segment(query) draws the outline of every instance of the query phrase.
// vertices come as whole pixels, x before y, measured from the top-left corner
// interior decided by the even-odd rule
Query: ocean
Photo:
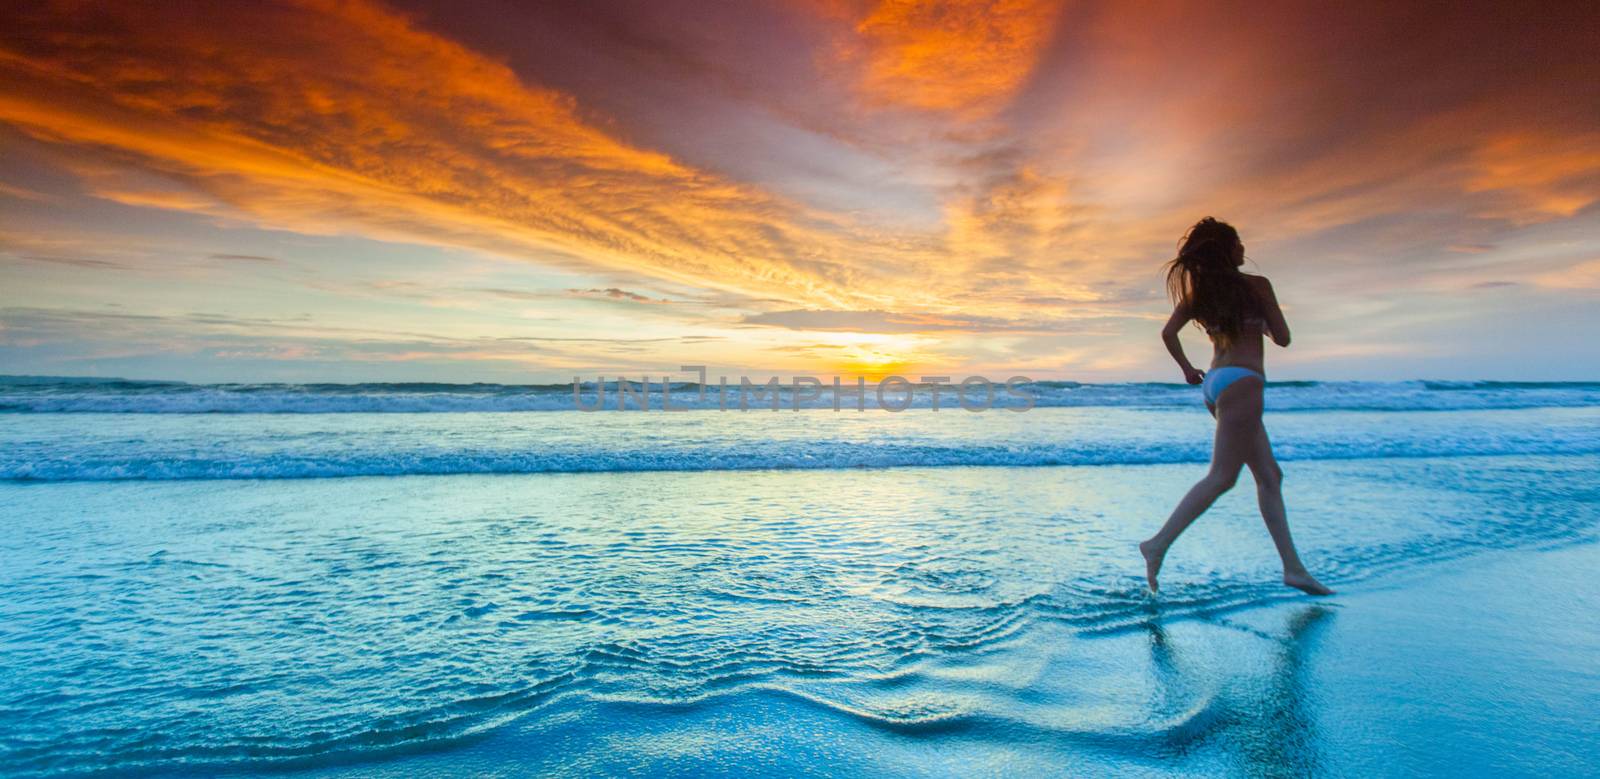
[[[694,385],[673,385],[687,411],[577,410],[571,385],[228,385],[12,378],[0,383],[0,775],[291,773],[326,774],[986,775],[1391,773],[1399,764],[1507,773],[1592,769],[1592,705],[1600,701],[1592,561],[1600,522],[1600,383],[1284,382],[1267,389],[1267,424],[1283,467],[1290,521],[1309,568],[1340,595],[1316,601],[1282,587],[1247,477],[1172,548],[1159,597],[1145,593],[1136,542],[1154,531],[1209,458],[1212,424],[1193,386],[1037,382],[1024,412],[1014,398],[980,414],[935,402],[922,387],[904,412],[833,410],[831,392],[737,412]],[[1440,650],[1384,654],[1409,640]]]

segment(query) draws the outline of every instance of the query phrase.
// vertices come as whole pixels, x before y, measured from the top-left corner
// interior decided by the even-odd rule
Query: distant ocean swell
[[[209,384],[31,377],[0,377],[0,413],[266,413],[271,414],[573,411],[578,407],[571,384],[537,385],[468,384]],[[1600,406],[1600,382],[1407,382],[1274,382],[1268,385],[1267,406],[1275,411],[1363,410],[1372,411],[1417,411]],[[1035,407],[1103,407],[1148,408],[1192,407],[1201,404],[1198,389],[1182,384],[1152,383],[1090,384],[1046,381],[1025,385]],[[698,385],[676,382],[671,389],[673,406],[707,410],[740,407],[737,383],[722,397],[714,384],[701,399]],[[801,408],[834,408],[832,386],[824,386],[816,399],[802,397]],[[933,393],[923,386],[916,391],[910,407],[924,410],[933,404]],[[960,411],[956,389],[948,386],[941,389],[940,407]],[[603,409],[616,412],[619,398],[614,381],[607,382]],[[657,376],[648,395],[651,412],[661,413],[661,383]],[[996,384],[995,406],[1006,407],[1022,403]],[[852,411],[858,402],[848,382],[837,405]],[[778,405],[785,410],[795,407],[793,391],[786,387],[778,393]],[[583,386],[580,398],[589,407],[597,401],[593,382]],[[770,401],[750,396],[750,410],[770,412]],[[876,405],[875,384],[867,383],[865,405],[870,409]],[[891,389],[885,397],[897,404],[903,396]],[[981,402],[982,391],[972,390],[968,402]],[[637,401],[629,400],[628,410],[637,410]]]
[[[0,453],[0,481],[72,481],[282,479],[421,475],[575,473],[677,471],[693,472],[774,469],[828,469],[967,466],[1090,466],[1124,464],[1202,463],[1210,459],[1210,440],[1195,440],[1147,441],[1134,445],[1124,440],[1008,444],[991,442],[957,444],[949,441],[896,441],[880,443],[819,440],[768,442],[735,439],[698,441],[682,445],[654,443],[609,446],[545,445],[534,451],[462,449],[444,450],[421,443],[397,450],[391,447],[339,452],[297,450],[294,442],[253,447],[239,452],[150,451],[135,447],[123,454],[81,450],[70,454],[11,449]],[[1363,436],[1348,440],[1331,437],[1281,441],[1276,450],[1282,461],[1525,455],[1580,455],[1600,453],[1600,436],[1581,428],[1521,432],[1470,430],[1447,437]]]

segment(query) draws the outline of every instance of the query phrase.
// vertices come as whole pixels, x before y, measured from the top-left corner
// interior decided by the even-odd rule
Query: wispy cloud
[[[252,262],[273,263],[282,262],[278,258],[260,255],[221,253],[215,253],[208,255],[209,259],[225,261],[235,261]]]
[[[0,195],[18,199],[39,202],[48,202],[55,199],[50,195],[17,185],[0,182]]]
[[[110,261],[83,257],[52,255],[43,255],[26,254],[18,256],[21,260],[89,269],[103,269],[122,270],[128,267],[123,264]]]
[[[664,298],[654,298],[633,292],[614,287],[600,289],[566,289],[567,294],[577,297],[596,298],[638,303],[660,305],[674,302]]]
[[[1064,332],[1084,329],[1080,326],[1070,326],[1058,320],[1030,320],[930,313],[908,313],[877,310],[780,310],[747,315],[739,320],[741,324],[774,327],[806,331],[831,331],[877,333],[928,333],[944,331],[956,331],[968,333],[997,333]]]
[[[329,326],[312,320],[250,318],[202,313],[164,315],[85,310],[11,307],[0,309],[0,352],[10,364],[69,367],[97,361],[179,357],[210,360],[261,360],[312,361],[320,363],[402,364],[424,362],[451,362],[461,365],[496,365],[496,371],[573,370],[653,369],[652,355],[668,346],[703,342],[707,339],[657,338],[451,337],[425,333]]]

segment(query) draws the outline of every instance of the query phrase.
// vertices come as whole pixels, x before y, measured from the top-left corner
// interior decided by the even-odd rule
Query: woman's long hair
[[[1256,306],[1254,296],[1235,260],[1234,250],[1239,244],[1238,232],[1230,225],[1208,216],[1196,223],[1180,241],[1178,256],[1166,265],[1166,282],[1169,295],[1175,304],[1187,307],[1191,317],[1225,348],[1241,335],[1243,320],[1252,314]]]

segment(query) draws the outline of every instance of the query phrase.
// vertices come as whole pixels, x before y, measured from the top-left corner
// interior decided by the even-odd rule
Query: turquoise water
[[[1134,544],[1152,531],[1202,468],[1210,420],[1199,407],[1048,407],[1024,413],[604,413],[13,413],[0,436],[0,499],[8,511],[0,548],[0,774],[293,772],[573,772],[906,774],[1172,770],[1191,773],[1353,770],[1329,748],[1361,726],[1313,727],[1329,710],[1305,690],[1340,696],[1339,681],[1318,681],[1314,635],[1334,635],[1368,599],[1479,561],[1594,547],[1600,512],[1600,407],[1530,402],[1494,409],[1391,410],[1301,409],[1268,415],[1285,467],[1291,522],[1312,570],[1344,593],[1317,606],[1276,584],[1275,558],[1246,488],[1231,493],[1173,549],[1160,599],[1145,595]],[[1594,734],[1551,700],[1597,701],[1592,613],[1540,649],[1578,677],[1521,678],[1541,704],[1506,708],[1502,728],[1536,730],[1560,756]],[[1463,630],[1514,638],[1531,618],[1488,602]],[[1389,658],[1425,681],[1442,666],[1420,653]],[[1426,711],[1427,696],[1393,689],[1395,710]],[[1397,738],[1451,738],[1435,724]],[[1386,645],[1376,627],[1349,646]]]

